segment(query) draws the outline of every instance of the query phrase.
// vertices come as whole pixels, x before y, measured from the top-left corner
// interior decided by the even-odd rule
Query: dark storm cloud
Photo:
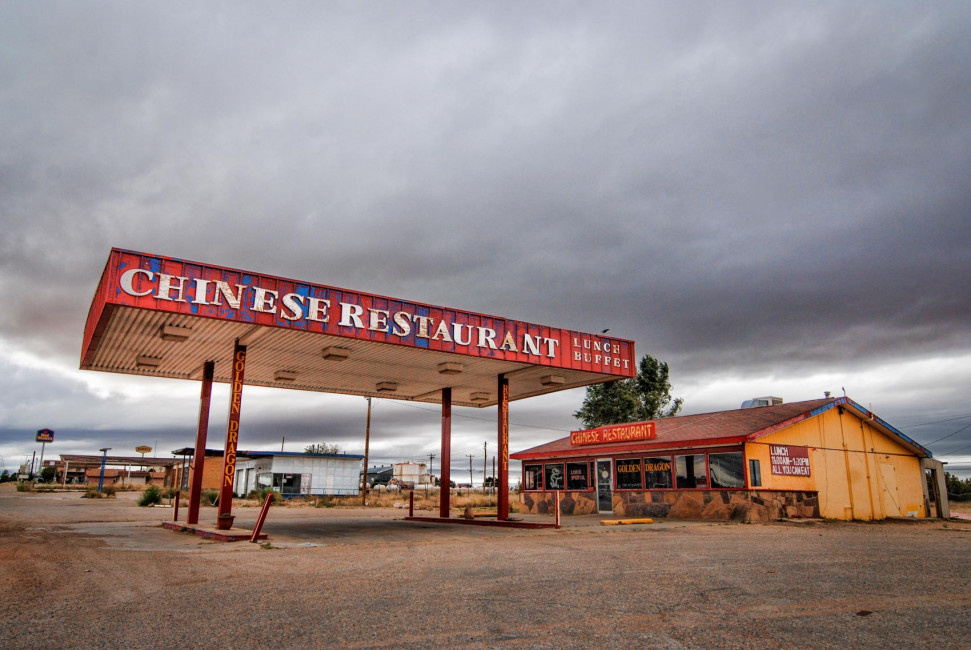
[[[82,327],[95,282],[113,245],[589,331],[607,328],[671,364],[674,378],[692,386],[732,377],[810,376],[908,361],[971,356],[971,321],[966,278],[971,277],[971,126],[966,111],[971,99],[971,9],[961,3],[734,4],[682,7],[644,3],[579,4],[303,3],[213,4],[5,3],[0,12],[0,221],[0,336],[8,348],[76,369]],[[358,409],[341,401],[324,425],[298,406],[284,424],[309,442],[342,440]],[[3,397],[5,412],[58,411],[62,395],[86,389],[63,378],[63,393],[37,407],[22,390]],[[246,426],[268,444],[279,435],[271,406],[259,406]],[[575,403],[557,403],[556,429],[570,427]],[[730,408],[750,395],[730,395],[711,407]],[[939,376],[942,395],[965,379]],[[399,408],[402,429],[425,431]],[[950,408],[946,401],[930,399],[929,414]]]

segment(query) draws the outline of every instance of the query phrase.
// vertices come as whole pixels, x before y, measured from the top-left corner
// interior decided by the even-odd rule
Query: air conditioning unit
[[[740,408],[744,409],[749,408],[754,408],[779,405],[783,404],[783,400],[781,397],[769,396],[759,397],[747,400],[742,403]]]

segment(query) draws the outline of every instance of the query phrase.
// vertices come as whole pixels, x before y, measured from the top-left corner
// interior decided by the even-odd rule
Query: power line
[[[971,427],[971,422],[969,424],[956,431],[949,434],[932,442],[926,443],[926,446],[929,446],[946,439]]]
[[[910,425],[905,425],[909,428],[924,426],[934,424],[944,423],[954,421],[965,419],[971,417],[971,413],[951,418],[933,421]]]
[[[544,427],[532,425],[510,422],[511,425],[519,427],[553,431],[569,434],[570,430],[559,428]],[[429,412],[438,413],[437,409],[423,407],[398,400],[389,400],[388,402],[392,404],[419,410],[424,410]],[[454,419],[456,417],[493,423],[495,422],[491,419],[459,414],[453,411],[452,416]]]

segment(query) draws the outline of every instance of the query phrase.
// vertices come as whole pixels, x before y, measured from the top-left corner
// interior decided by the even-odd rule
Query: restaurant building
[[[783,404],[778,398],[752,402],[755,407],[609,426],[574,432],[568,437],[510,455],[522,463],[522,511],[541,514],[552,512],[559,495],[561,514],[609,514],[631,517],[760,521],[792,517],[819,517],[844,520],[876,520],[891,517],[948,517],[942,462],[934,460],[929,451],[851,399],[840,397]]]

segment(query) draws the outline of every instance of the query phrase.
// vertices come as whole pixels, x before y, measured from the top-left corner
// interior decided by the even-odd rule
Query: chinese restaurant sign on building
[[[593,429],[571,432],[571,445],[590,445],[615,442],[625,442],[646,440],[656,438],[656,424],[653,422],[629,423],[628,424],[610,425]]]
[[[775,475],[794,476],[810,476],[810,465],[808,448],[803,446],[775,445],[770,445],[770,457],[771,473]]]
[[[634,343],[628,340],[604,337],[497,317],[401,300],[300,281],[135,252],[113,249],[96,295],[97,305],[122,306],[254,324],[482,357],[633,378],[635,372]],[[84,356],[94,356],[90,341],[99,334],[98,323],[89,321],[85,334]],[[92,359],[82,358],[82,368]]]

